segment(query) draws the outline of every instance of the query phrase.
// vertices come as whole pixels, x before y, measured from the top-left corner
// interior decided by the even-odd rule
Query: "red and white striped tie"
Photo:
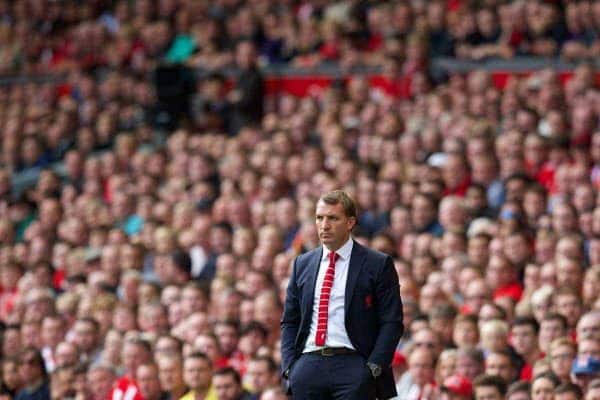
[[[325,274],[319,300],[318,318],[315,342],[317,346],[324,346],[327,334],[328,316],[328,311],[329,301],[333,285],[335,273],[335,265],[340,256],[334,252],[330,252],[329,257],[329,265],[325,273]]]

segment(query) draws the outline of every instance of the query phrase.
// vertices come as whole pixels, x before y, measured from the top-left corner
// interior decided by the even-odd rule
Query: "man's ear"
[[[351,231],[356,227],[357,223],[357,219],[354,217],[350,217],[349,220],[348,225],[349,223],[349,231]]]

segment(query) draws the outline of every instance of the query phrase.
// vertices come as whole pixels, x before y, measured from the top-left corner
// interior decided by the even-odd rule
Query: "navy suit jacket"
[[[350,260],[345,292],[345,326],[350,340],[357,351],[366,361],[382,366],[383,372],[376,380],[377,398],[386,399],[396,396],[395,383],[391,368],[391,363],[395,349],[403,332],[402,306],[399,289],[398,277],[390,256],[367,248],[354,241]],[[306,343],[310,329],[317,276],[322,256],[322,246],[296,258],[288,286],[281,326],[282,332],[281,337],[282,371],[287,371],[301,355]]]

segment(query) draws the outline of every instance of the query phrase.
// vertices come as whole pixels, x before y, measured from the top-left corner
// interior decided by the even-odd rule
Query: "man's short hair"
[[[483,387],[495,387],[498,392],[499,392],[501,396],[505,396],[507,390],[505,381],[501,377],[493,375],[484,374],[479,376],[474,380],[473,385],[474,388]]]
[[[244,336],[249,333],[254,332],[258,332],[264,340],[265,339],[267,338],[269,333],[265,326],[259,322],[254,320],[249,322],[241,329],[240,336]]]
[[[568,324],[568,323],[566,319],[563,315],[553,312],[551,312],[547,314],[542,318],[542,322],[545,321],[550,321],[555,320],[560,321],[563,326],[563,329],[567,330]]]
[[[531,386],[530,382],[526,381],[518,381],[513,383],[508,387],[508,389],[506,395],[507,398],[516,393],[523,392],[525,392],[529,394],[531,387]]]
[[[254,357],[249,361],[254,362],[265,362],[267,365],[269,371],[274,373],[277,369],[277,364],[272,357],[266,355],[262,355],[260,356],[256,356]]]
[[[436,306],[432,309],[430,315],[430,319],[432,318],[449,319],[454,320],[457,314],[456,308],[452,305],[448,303],[444,303]]]
[[[238,385],[241,385],[241,377],[237,370],[231,367],[225,367],[218,369],[214,374],[214,376],[227,376],[227,375],[231,376]]]
[[[534,317],[526,316],[521,316],[523,317],[519,317],[515,318],[511,326],[513,328],[517,327],[518,326],[531,326],[536,334],[538,333],[539,329],[539,324],[535,318]]]
[[[177,249],[171,253],[171,260],[176,268],[180,271],[188,275],[192,274],[191,273],[192,265],[192,261],[190,255],[185,251]]]
[[[583,398],[583,394],[582,390],[579,385],[570,382],[566,382],[561,384],[555,388],[554,393],[555,395],[560,394],[571,393],[575,395],[577,399]]]
[[[325,193],[321,196],[319,200],[326,204],[330,205],[334,205],[341,204],[343,209],[346,216],[349,217],[357,218],[357,208],[355,200],[351,197],[345,192],[341,190],[336,190]]]
[[[205,353],[198,351],[196,351],[191,353],[184,357],[184,362],[189,359],[198,359],[206,361],[211,367],[212,369],[212,362],[208,355]]]
[[[593,389],[600,388],[600,378],[596,378],[591,381],[590,382],[588,385],[588,390]]]
[[[483,351],[475,347],[462,347],[457,350],[457,358],[465,357],[470,359],[476,362],[481,365],[484,365],[485,357]]]

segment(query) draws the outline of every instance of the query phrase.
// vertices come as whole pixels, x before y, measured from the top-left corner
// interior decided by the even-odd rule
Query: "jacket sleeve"
[[[384,367],[390,366],[396,348],[403,333],[403,314],[399,288],[399,280],[391,257],[386,255],[384,265],[379,274],[376,285],[377,316],[379,328],[379,332],[373,350],[370,355],[368,361]]]
[[[296,353],[295,344],[301,320],[301,312],[299,292],[297,284],[297,258],[294,262],[292,273],[288,284],[281,323],[281,361],[282,375],[292,365],[296,357]]]

